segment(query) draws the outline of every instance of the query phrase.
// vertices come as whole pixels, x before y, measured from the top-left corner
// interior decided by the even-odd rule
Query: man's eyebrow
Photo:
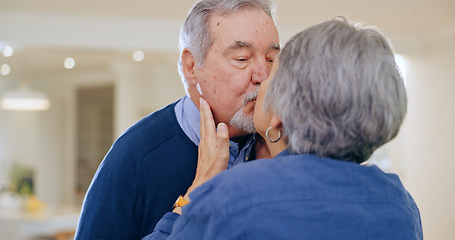
[[[269,50],[273,49],[276,50],[280,51],[281,49],[280,45],[278,43],[274,43],[270,45]]]
[[[233,50],[241,49],[242,48],[248,48],[253,49],[254,47],[252,43],[241,41],[235,41],[235,43],[228,47],[228,49]]]
[[[253,44],[249,42],[239,41],[235,41],[235,43],[230,46],[226,49],[226,53],[227,52],[234,50],[243,49],[241,48],[253,49],[255,48]],[[280,45],[277,43],[273,43],[269,46],[268,50],[275,50],[280,51],[281,49]]]

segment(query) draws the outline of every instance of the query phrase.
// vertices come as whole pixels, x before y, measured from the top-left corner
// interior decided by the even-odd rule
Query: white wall
[[[424,55],[408,58],[409,64],[407,86],[409,102],[408,107],[408,114],[403,127],[403,153],[406,169],[405,184],[415,199],[421,211],[425,239],[453,239],[455,235],[455,204],[455,176],[453,172],[455,168],[455,163],[453,154],[455,130],[455,66],[454,62],[455,50],[455,33],[451,36],[446,36],[430,43]]]

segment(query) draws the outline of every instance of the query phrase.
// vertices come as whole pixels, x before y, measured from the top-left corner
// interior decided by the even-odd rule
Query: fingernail
[[[222,123],[219,123],[217,129],[217,131],[224,132],[228,131],[227,130],[227,128],[226,124]]]
[[[201,98],[199,98],[200,102],[200,105],[202,105],[203,99]]]
[[[207,103],[205,99],[201,98],[200,99],[200,104],[203,105],[207,105]]]

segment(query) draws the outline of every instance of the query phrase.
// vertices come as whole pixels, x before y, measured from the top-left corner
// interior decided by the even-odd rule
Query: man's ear
[[[185,48],[182,53],[181,57],[182,63],[182,71],[184,75],[186,80],[191,84],[196,84],[195,75],[195,71],[196,63],[192,54],[187,48]]]
[[[280,131],[283,127],[282,121],[280,117],[276,115],[273,115],[271,120],[270,122],[270,126],[275,129],[280,129]]]

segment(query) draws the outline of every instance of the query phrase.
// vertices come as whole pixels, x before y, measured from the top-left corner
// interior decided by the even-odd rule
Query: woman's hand
[[[200,126],[201,138],[199,144],[199,148],[197,169],[195,179],[185,195],[185,199],[189,200],[188,194],[196,188],[201,185],[214,176],[227,168],[229,157],[229,133],[226,124],[222,123],[218,124],[217,130],[215,128],[215,124],[210,107],[206,101],[201,98],[200,101]]]

